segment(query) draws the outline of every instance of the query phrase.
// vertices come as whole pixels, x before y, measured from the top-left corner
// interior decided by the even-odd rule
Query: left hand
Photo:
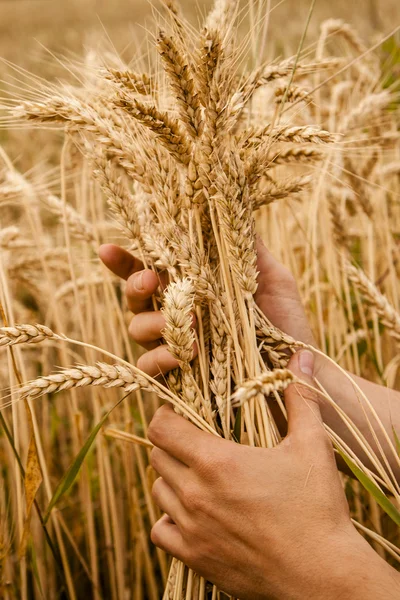
[[[156,502],[165,514],[152,529],[152,541],[228,593],[246,600],[359,598],[357,591],[349,588],[354,580],[354,557],[365,555],[370,561],[369,547],[356,532],[350,521],[348,507],[336,467],[332,446],[324,429],[316,396],[302,385],[292,384],[285,393],[289,424],[289,436],[277,447],[269,450],[240,445],[202,432],[165,405],[156,414],[148,431],[148,436],[155,446],[151,455],[151,464],[161,477],[154,483],[153,494]],[[305,350],[293,356],[288,367],[301,379],[312,385],[313,355]],[[363,598],[373,598],[364,592]]]

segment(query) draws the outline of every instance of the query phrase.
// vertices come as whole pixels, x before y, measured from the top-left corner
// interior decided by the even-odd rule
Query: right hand
[[[165,286],[167,282],[166,277],[161,274],[159,279],[154,272],[143,268],[141,261],[135,258],[127,251],[115,245],[108,244],[101,246],[99,253],[101,260],[113,273],[127,281],[126,292],[128,307],[135,314],[128,329],[132,339],[148,351],[138,361],[138,367],[153,377],[164,374],[178,367],[178,362],[169,352],[166,345],[160,345],[162,338],[162,331],[165,326],[165,320],[160,311],[153,311],[151,298],[160,285]],[[257,243],[258,260],[257,265],[259,271],[258,288],[255,298],[258,305],[272,324],[294,338],[305,343],[315,345],[315,341],[305,313],[294,277],[280,262],[276,260],[259,239]],[[194,347],[194,357],[197,351]]]
[[[177,361],[170,353],[166,345],[162,343],[162,331],[165,326],[165,320],[161,312],[153,310],[152,297],[159,287],[165,287],[167,280],[165,274],[158,276],[151,270],[143,268],[142,262],[120,247],[112,244],[105,244],[100,247],[99,254],[101,260],[114,274],[127,281],[126,290],[126,296],[128,308],[134,315],[129,326],[130,337],[138,344],[148,351],[138,359],[137,367],[153,377],[165,374],[179,366]],[[196,347],[194,347],[194,358],[197,353]]]

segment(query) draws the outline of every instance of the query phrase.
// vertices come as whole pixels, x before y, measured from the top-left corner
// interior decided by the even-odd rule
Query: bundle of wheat
[[[238,3],[218,0],[199,33],[194,34],[174,2],[167,2],[168,28],[157,33],[158,69],[147,75],[123,65],[97,68],[86,89],[54,86],[11,108],[11,119],[37,126],[60,124],[65,130],[60,198],[23,180],[9,164],[4,184],[0,184],[0,202],[18,196],[40,198],[46,210],[61,219],[66,243],[57,253],[45,244],[29,260],[16,229],[2,229],[0,245],[14,257],[0,269],[27,286],[35,299],[40,295],[35,274],[42,269],[56,305],[46,305],[49,326],[7,324],[0,329],[0,346],[13,347],[25,343],[43,346],[41,365],[48,367],[53,346],[60,345],[63,370],[26,382],[19,391],[12,387],[10,405],[18,394],[27,401],[29,439],[36,441],[35,457],[44,475],[49,505],[45,518],[36,506],[45,535],[47,518],[52,517],[60,556],[55,555],[70,597],[76,597],[71,564],[66,556],[64,536],[74,546],[61,515],[52,509],[73,483],[84,458],[110,412],[110,388],[121,388],[127,394],[136,392],[143,435],[156,401],[146,406],[138,389],[153,393],[210,434],[268,449],[280,443],[282,435],[271,412],[271,400],[285,411],[280,394],[295,378],[285,367],[292,351],[307,346],[276,328],[256,305],[257,279],[256,220],[272,242],[294,267],[303,264],[306,293],[316,296],[318,324],[323,322],[316,229],[308,231],[312,243],[297,252],[298,232],[292,227],[297,217],[277,202],[289,197],[304,198],[304,190],[324,200],[322,211],[315,201],[313,227],[333,222],[328,243],[341,250],[347,266],[354,236],[344,214],[355,203],[371,223],[375,208],[364,179],[373,168],[385,178],[397,173],[392,156],[377,167],[381,149],[398,141],[391,114],[384,113],[394,98],[392,91],[379,88],[380,65],[367,54],[366,63],[323,56],[328,38],[340,34],[359,55],[366,50],[351,27],[333,20],[323,26],[314,62],[297,55],[279,63],[257,64],[250,73],[239,65],[245,49],[237,40]],[[86,177],[78,195],[89,193],[87,214],[101,222],[104,206],[93,196],[100,187],[132,253],[169,283],[161,295],[154,298],[154,307],[161,307],[165,320],[164,341],[180,367],[168,375],[166,387],[138,370],[125,333],[116,342],[114,330],[125,327],[114,286],[99,273],[73,267],[72,243],[84,245],[89,259],[95,245],[108,234],[66,201],[71,194],[66,183],[67,162],[77,146],[84,157],[78,168]],[[136,447],[123,466],[125,482],[134,490],[127,504],[132,510],[136,543],[135,557],[143,550],[144,563],[138,566],[134,589],[155,599],[158,593],[157,570],[166,584],[164,599],[224,597],[222,593],[174,559],[167,578],[165,558],[160,551],[153,557],[146,539],[147,524],[138,502],[143,492],[150,525],[158,515],[151,499],[142,450]],[[98,425],[53,495],[31,400],[50,393],[71,389],[70,420],[78,422],[77,388],[92,388],[92,409]],[[124,549],[131,543],[118,530],[118,514],[109,457],[98,443],[102,521],[107,542],[116,548],[106,559],[111,575],[105,586],[113,598],[123,598],[125,585]],[[400,499],[398,486],[382,458],[323,389],[320,394],[340,413],[350,432],[372,460],[376,474],[357,461],[364,478]],[[92,493],[87,471],[80,486],[89,525],[88,537],[90,566],[75,547],[76,559],[88,575],[96,597],[101,595]],[[334,358],[339,350],[350,364],[358,359],[357,345],[370,329],[364,317],[361,328],[342,315],[345,309],[339,304],[343,333],[333,332],[328,353]],[[362,274],[348,266],[348,278],[358,286],[395,337],[400,316]],[[99,302],[98,285],[104,292],[113,322],[94,325],[93,300]],[[346,275],[331,263],[333,251],[324,263],[338,288],[350,296]],[[368,143],[369,155],[356,170],[350,148]],[[354,453],[332,431],[328,431],[336,448],[354,462]],[[41,225],[40,208],[28,208],[33,230]],[[79,422],[73,432],[73,449],[78,450],[82,434]],[[66,368],[77,346],[84,348],[75,367]],[[14,324],[11,298],[7,293],[1,300]],[[63,314],[72,296],[77,317]],[[131,422],[129,409],[120,408],[120,421]],[[346,111],[355,81],[359,85],[356,98]],[[328,350],[324,325],[320,326],[322,348]],[[328,171],[336,185],[320,185]],[[110,357],[114,364],[98,362],[97,353]],[[378,526],[374,539],[387,549]],[[139,476],[127,475],[134,459]],[[372,408],[359,389],[365,413]],[[140,444],[143,439],[132,434],[131,442]],[[19,262],[14,259],[16,250],[22,254]],[[119,438],[112,428],[108,437]],[[195,314],[198,329],[191,328]],[[101,407],[108,410],[101,420]],[[102,387],[108,394],[97,395]]]

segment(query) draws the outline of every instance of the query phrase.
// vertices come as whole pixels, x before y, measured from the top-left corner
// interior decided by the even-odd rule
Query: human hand
[[[127,281],[126,294],[129,309],[134,313],[129,329],[130,335],[134,341],[149,351],[138,360],[138,367],[150,375],[165,374],[179,365],[169,352],[165,345],[160,345],[165,320],[160,311],[152,311],[151,298],[160,284],[165,285],[166,281],[164,276],[159,280],[153,271],[143,269],[143,264],[128,252],[112,244],[101,246],[99,254],[105,265],[114,273]],[[255,298],[257,303],[272,324],[296,339],[309,344],[315,344],[311,330],[302,304],[294,277],[284,266],[272,256],[259,238],[257,242],[258,261],[257,265],[259,273],[258,288]],[[198,351],[194,347],[194,358]]]
[[[243,446],[202,432],[164,405],[156,414],[148,431],[148,436],[155,446],[151,454],[151,464],[160,476],[153,486],[153,498],[165,514],[152,529],[152,541],[226,592],[244,600],[285,599],[358,599],[395,598],[393,572],[357,533],[351,523],[347,504],[337,470],[331,444],[325,432],[315,394],[299,384],[293,384],[284,392],[289,421],[289,434],[279,446],[270,450]],[[291,371],[310,385],[314,383],[309,374],[313,359],[312,354],[307,351],[295,354],[288,365]]]
[[[129,327],[130,337],[138,344],[148,351],[140,357],[137,363],[137,367],[151,376],[155,377],[161,374],[165,374],[179,366],[177,361],[170,353],[166,345],[160,345],[162,338],[162,331],[165,326],[165,319],[160,311],[154,311],[152,305],[152,298],[159,286],[164,287],[168,281],[163,273],[159,277],[152,271],[144,268],[142,262],[134,257],[127,251],[113,244],[107,244],[100,247],[99,255],[104,264],[116,275],[127,281],[125,293],[129,310],[134,314]],[[193,351],[193,357],[197,356],[197,348],[195,344]],[[192,324],[195,326],[195,319]]]

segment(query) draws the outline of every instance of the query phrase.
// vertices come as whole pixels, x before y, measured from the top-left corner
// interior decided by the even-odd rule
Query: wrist
[[[341,537],[337,543],[336,548],[328,567],[330,573],[327,577],[330,589],[326,589],[323,596],[318,596],[314,598],[323,597],[327,600],[336,600],[340,598],[344,600],[394,600],[400,597],[400,574],[380,557],[371,547],[354,529],[351,534]]]

